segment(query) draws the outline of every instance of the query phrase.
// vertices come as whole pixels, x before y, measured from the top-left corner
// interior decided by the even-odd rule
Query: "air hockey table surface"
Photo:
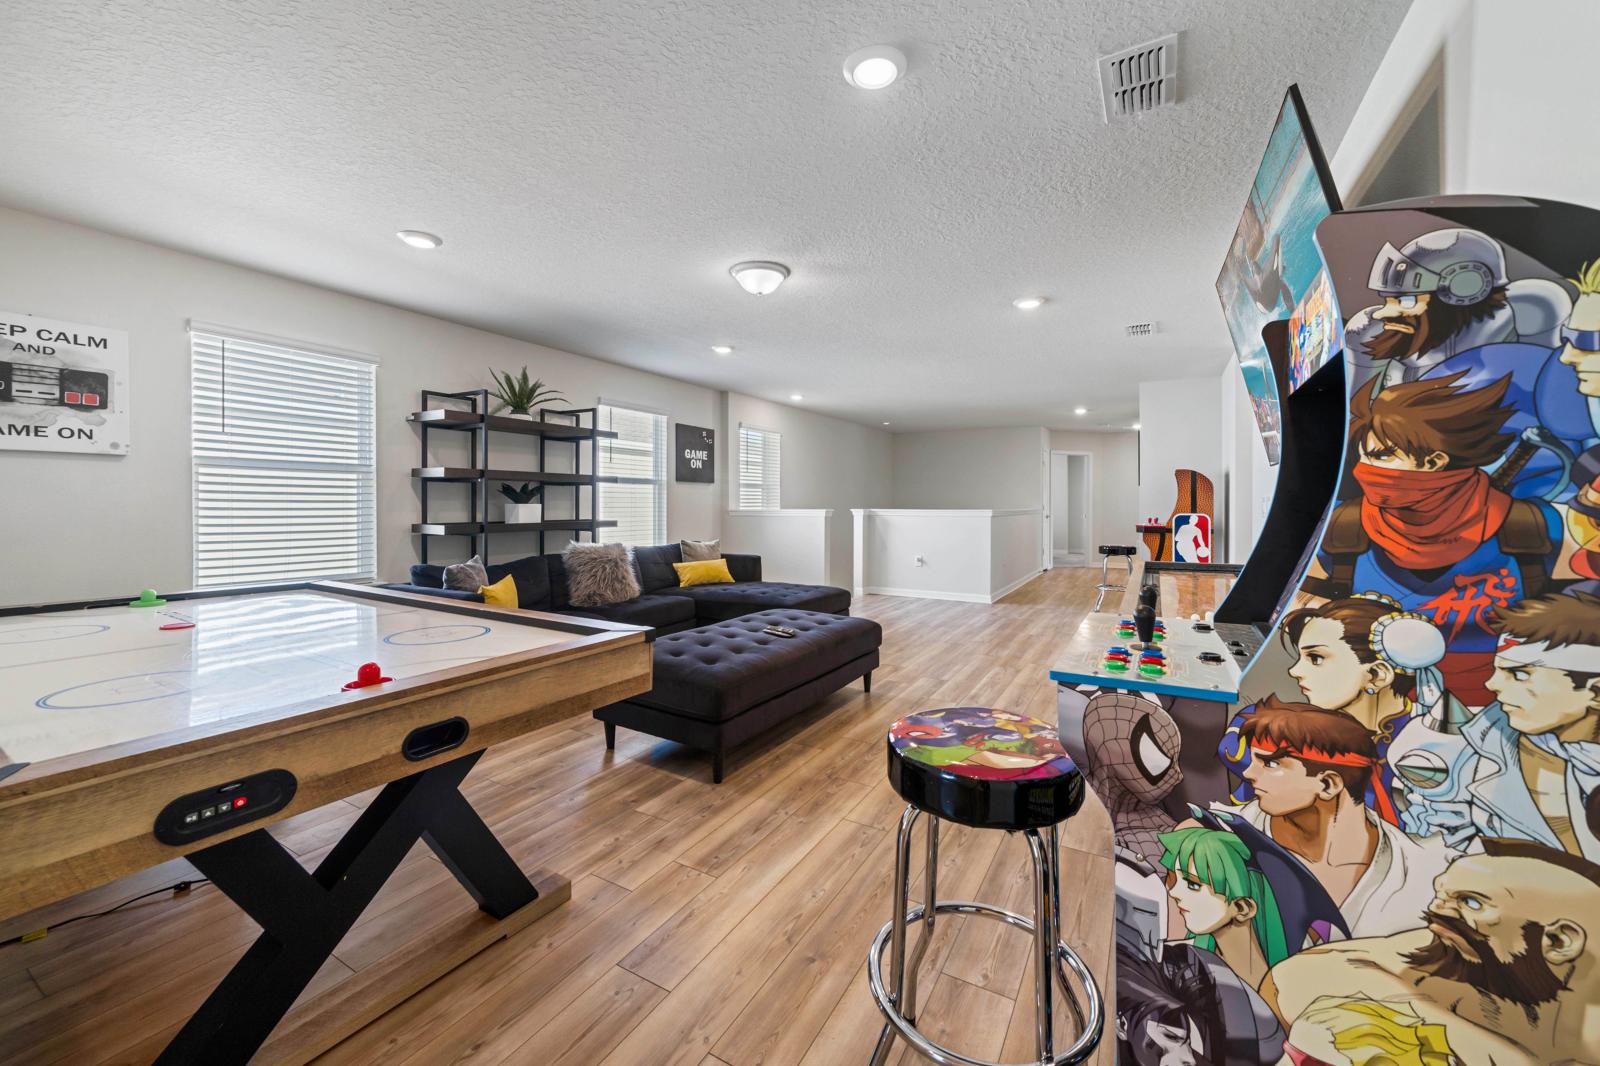
[[[0,768],[60,758],[190,730],[285,717],[322,698],[342,693],[362,663],[377,662],[387,677],[399,680],[525,653],[573,640],[572,632],[474,614],[466,616],[415,603],[363,599],[325,589],[307,589],[171,601],[160,607],[117,606],[0,618]],[[360,699],[358,690],[337,699]]]

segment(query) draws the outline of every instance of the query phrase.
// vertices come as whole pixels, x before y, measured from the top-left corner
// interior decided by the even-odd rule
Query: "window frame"
[[[737,425],[736,440],[738,451],[733,464],[733,511],[757,511],[780,510],[782,506],[782,432],[752,423],[741,421]],[[759,506],[749,507],[744,505],[743,491],[745,486],[744,469],[745,434],[746,430],[775,438],[777,456],[775,467],[776,480],[772,487],[774,499],[769,507],[765,501],[766,483],[765,479],[758,483],[761,487],[763,500]],[[763,458],[763,476],[767,461]]]
[[[309,581],[330,580],[372,583],[378,579],[378,372],[381,364],[378,357],[344,348],[192,319],[188,322],[189,368],[190,547],[192,588],[220,589],[299,584]],[[326,363],[350,364],[340,372],[366,368],[366,401],[341,429],[355,426],[358,461],[317,461],[243,456],[203,457],[202,429],[197,412],[197,390],[201,383],[202,338],[209,339],[211,348],[226,344],[277,348]],[[208,471],[247,470],[293,474],[353,472],[356,476],[356,490],[353,499],[357,515],[354,551],[357,569],[331,573],[305,573],[239,576],[237,580],[209,579],[202,574],[204,535],[201,530],[202,476]],[[226,390],[226,367],[221,368],[222,389]]]
[[[673,423],[671,413],[652,406],[601,396],[596,399],[596,428],[601,428],[602,410],[615,409],[659,418],[660,432],[658,446],[654,448],[653,463],[654,477],[607,475],[603,469],[602,449],[613,443],[611,438],[597,439],[594,460],[594,472],[601,479],[595,487],[594,515],[597,520],[609,520],[603,506],[606,487],[610,485],[653,485],[658,487],[652,497],[651,518],[653,528],[650,540],[639,542],[622,541],[633,546],[652,546],[666,543],[669,536],[669,444]],[[595,539],[604,541],[609,533],[621,540],[620,527],[602,527]]]

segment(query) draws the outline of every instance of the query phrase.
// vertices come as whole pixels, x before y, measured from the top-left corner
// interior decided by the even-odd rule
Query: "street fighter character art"
[[[1367,806],[1387,822],[1398,825],[1400,803],[1394,792],[1393,771],[1386,760],[1391,742],[1418,711],[1418,673],[1434,679],[1445,650],[1444,636],[1425,617],[1401,610],[1396,601],[1375,592],[1296,609],[1285,616],[1278,629],[1279,639],[1296,660],[1288,670],[1308,704],[1325,709],[1345,711],[1371,732],[1380,763],[1368,786]],[[1244,773],[1250,762],[1250,749],[1240,736],[1240,727],[1255,708],[1246,707],[1234,717],[1219,746],[1219,759],[1240,781],[1232,793],[1234,803],[1248,803],[1255,795]],[[1432,685],[1421,702],[1424,709],[1444,696],[1440,685]]]
[[[1585,265],[1573,280],[1579,294],[1563,333],[1564,343],[1559,354],[1560,363],[1574,371],[1579,394],[1583,397],[1595,438],[1600,436],[1600,258]],[[1568,504],[1567,527],[1573,548],[1569,565],[1587,591],[1600,592],[1600,442],[1588,446],[1576,460],[1571,475],[1576,490]]]
[[[1600,598],[1580,592],[1527,600],[1496,613],[1493,623],[1500,637],[1489,687],[1498,698],[1460,728],[1460,738],[1471,754],[1450,767],[1447,778],[1428,798],[1415,804],[1414,824],[1420,829],[1443,833],[1454,848],[1467,847],[1474,836],[1529,839],[1550,848],[1600,860]]]
[[[1545,279],[1508,279],[1504,248],[1479,230],[1448,227],[1420,235],[1399,249],[1386,243],[1373,260],[1368,287],[1383,298],[1382,304],[1357,311],[1345,326],[1351,352],[1366,359],[1352,372],[1356,381],[1375,376],[1374,391],[1413,381],[1462,353],[1496,342],[1523,342],[1547,348],[1554,347],[1571,302],[1560,285]]]
[[[1482,706],[1492,698],[1484,687],[1495,642],[1487,621],[1490,612],[1549,589],[1561,549],[1561,520],[1555,508],[1542,500],[1514,499],[1481,468],[1500,459],[1510,439],[1499,431],[1510,411],[1502,402],[1505,380],[1483,389],[1464,390],[1448,377],[1396,385],[1375,396],[1359,391],[1352,403],[1351,444],[1359,459],[1351,472],[1363,495],[1334,507],[1305,590],[1319,596],[1344,597],[1356,592],[1376,592],[1434,623],[1446,637],[1446,652],[1438,665],[1446,687],[1470,706]]]
[[[1600,1030],[1591,1017],[1600,994],[1600,864],[1532,842],[1484,838],[1482,853],[1459,856],[1434,880],[1431,899],[1411,928],[1385,936],[1334,943],[1296,953],[1272,970],[1262,988],[1263,996],[1289,1028],[1286,1056],[1291,1063],[1461,1063],[1470,1066],[1543,1066],[1600,1061]]]
[[[1449,860],[1446,850],[1438,838],[1418,840],[1378,817],[1365,803],[1371,778],[1378,770],[1376,746],[1364,725],[1345,712],[1298,704],[1284,704],[1269,695],[1241,725],[1241,739],[1252,748],[1246,778],[1254,788],[1254,799],[1240,807],[1214,807],[1260,830],[1300,860],[1336,903],[1351,937],[1380,935],[1402,929],[1425,897],[1431,880]]]

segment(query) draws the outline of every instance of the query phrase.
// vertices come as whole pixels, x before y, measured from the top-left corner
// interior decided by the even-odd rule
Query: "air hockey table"
[[[458,789],[487,746],[650,689],[649,629],[589,619],[502,609],[358,585],[318,582],[269,589],[175,595],[158,606],[133,606],[126,600],[0,609],[0,921],[182,855],[260,925],[263,932],[155,1061],[220,1066],[248,1061],[283,1020],[303,1038],[274,1060],[307,1060],[433,979],[570,898],[570,883],[549,872],[523,873]],[[426,843],[478,904],[446,941],[400,954],[392,972],[364,972],[358,995],[340,997],[344,1017],[318,1016],[316,1001],[290,1007],[418,839]],[[383,788],[317,868],[308,872],[265,829],[276,821],[379,786]],[[382,668],[375,683],[352,687],[368,662]]]

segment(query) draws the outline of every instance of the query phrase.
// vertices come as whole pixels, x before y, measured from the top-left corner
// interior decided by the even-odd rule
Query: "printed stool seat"
[[[894,722],[888,734],[889,781],[905,801],[942,819],[978,828],[1020,830],[1053,826],[1075,814],[1082,804],[1085,786],[1082,775],[1063,748],[1052,725],[1024,715],[982,707],[964,707],[919,712]]]

